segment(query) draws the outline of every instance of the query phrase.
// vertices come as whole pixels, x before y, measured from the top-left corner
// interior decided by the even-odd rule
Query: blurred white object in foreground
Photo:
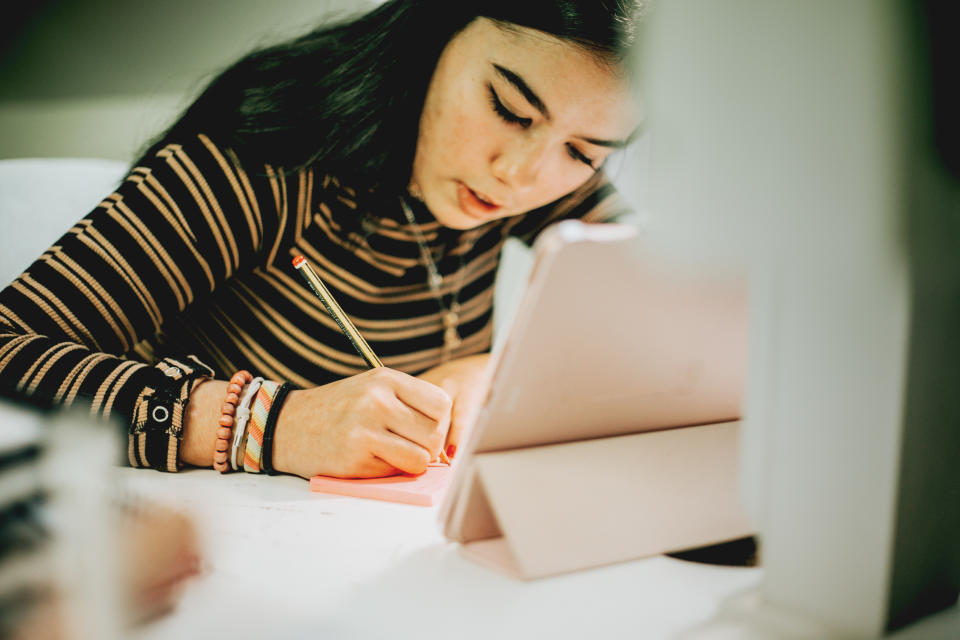
[[[642,88],[649,112],[651,185],[649,240],[677,264],[749,268],[752,275],[751,337],[743,452],[742,494],[761,534],[764,581],[756,594],[732,605],[717,624],[691,633],[691,637],[877,636],[955,603],[960,576],[960,500],[956,461],[960,456],[956,330],[960,313],[946,301],[959,299],[957,253],[949,250],[960,188],[939,163],[932,140],[929,77],[920,20],[901,3],[854,0],[839,3],[730,1],[719,3],[673,0],[655,5],[642,40]],[[936,3],[916,3],[911,10],[930,9]]]

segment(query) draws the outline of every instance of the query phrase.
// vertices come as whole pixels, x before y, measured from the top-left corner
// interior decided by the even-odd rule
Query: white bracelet
[[[232,469],[236,471],[243,469],[242,460],[238,462],[237,458],[241,443],[245,441],[245,437],[246,425],[250,416],[250,406],[255,396],[264,380],[262,377],[255,377],[247,386],[246,390],[236,408],[234,434],[230,459]]]

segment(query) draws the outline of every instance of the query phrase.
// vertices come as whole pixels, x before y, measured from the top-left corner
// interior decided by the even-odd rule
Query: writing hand
[[[389,368],[378,368],[319,387],[291,392],[280,412],[274,438],[274,469],[308,478],[317,475],[344,477],[381,477],[403,472],[417,474],[425,471],[429,462],[437,457],[450,424],[451,399],[443,389],[426,381]]]

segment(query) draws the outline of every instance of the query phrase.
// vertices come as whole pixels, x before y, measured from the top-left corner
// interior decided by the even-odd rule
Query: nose
[[[494,177],[511,188],[518,189],[525,189],[534,185],[542,169],[546,156],[546,145],[541,141],[532,140],[528,138],[500,149],[493,157],[491,167]]]

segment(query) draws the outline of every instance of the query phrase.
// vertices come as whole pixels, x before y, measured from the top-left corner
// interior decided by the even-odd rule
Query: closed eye
[[[493,109],[501,119],[510,124],[516,124],[524,128],[528,128],[532,123],[532,119],[519,116],[507,108],[500,99],[498,95],[491,84],[488,84],[489,97]]]
[[[501,119],[510,124],[515,124],[523,128],[531,127],[532,119],[519,116],[506,107],[500,99],[492,85],[488,83],[488,89],[491,105],[493,109]],[[582,153],[578,148],[571,144],[567,144],[567,151],[570,157],[588,166],[595,171],[597,170],[593,159]]]
[[[587,165],[596,171],[597,167],[594,164],[594,160],[585,155],[572,144],[568,144],[567,147],[568,153],[572,158],[581,162]]]

